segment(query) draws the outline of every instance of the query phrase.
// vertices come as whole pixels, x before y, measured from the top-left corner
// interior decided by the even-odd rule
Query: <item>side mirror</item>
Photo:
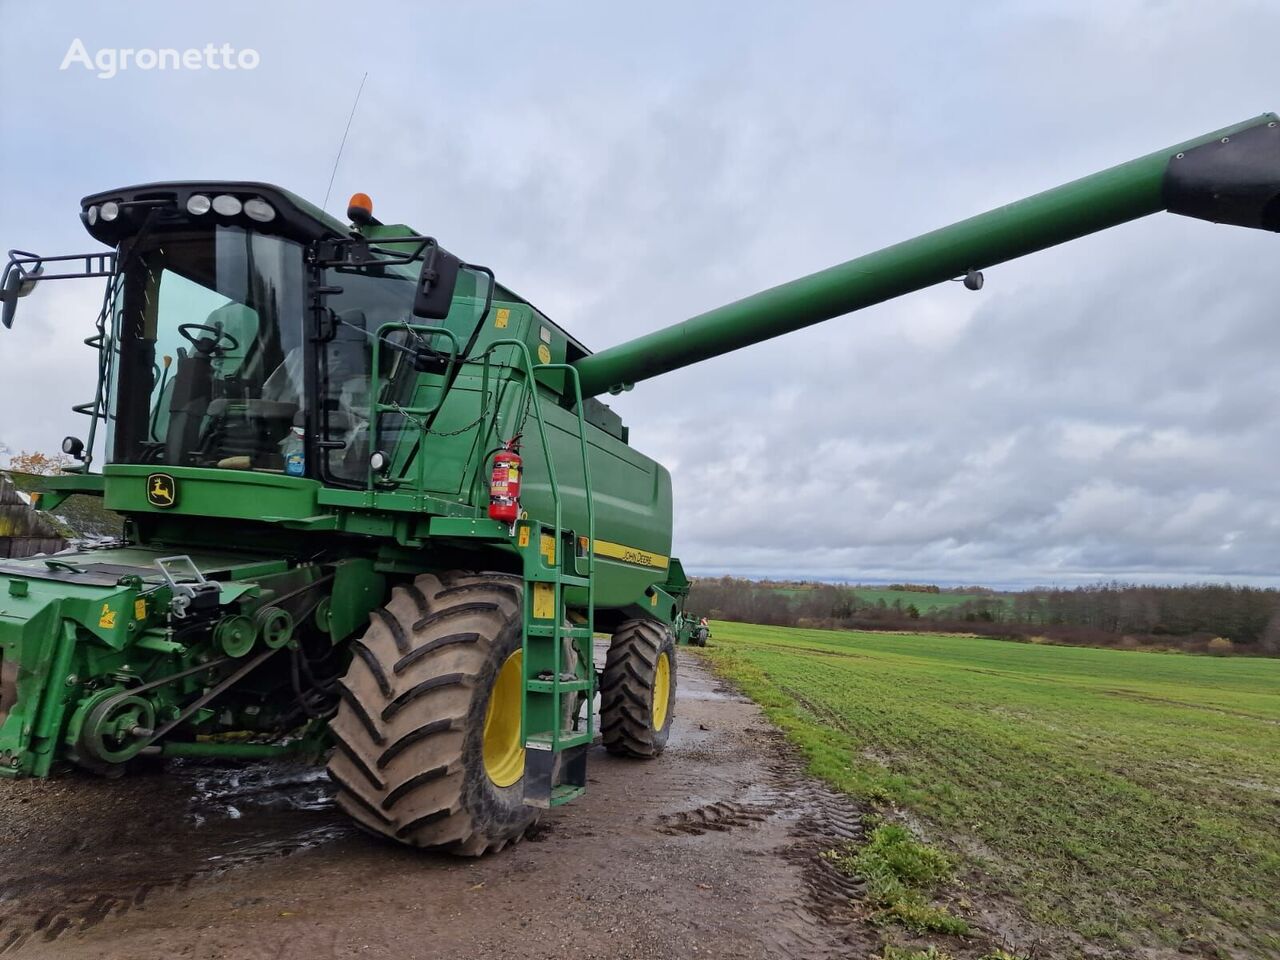
[[[416,318],[442,320],[449,316],[459,273],[462,265],[458,258],[442,248],[433,244],[424,258],[418,281],[414,300],[413,313]]]
[[[34,289],[36,281],[43,271],[43,264],[37,261],[33,269],[25,272],[20,265],[12,261],[6,265],[0,285],[0,321],[6,329],[12,328],[18,298],[26,296]]]
[[[0,287],[0,321],[6,329],[11,329],[13,322],[17,303],[18,291],[21,281],[16,271],[7,271],[4,276],[3,283]]]

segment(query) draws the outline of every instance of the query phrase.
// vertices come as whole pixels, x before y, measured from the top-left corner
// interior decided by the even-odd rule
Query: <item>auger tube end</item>
[[[1280,122],[1273,114],[1257,125],[1218,140],[1188,149],[1170,158],[1163,183],[1163,198],[1169,212],[1218,223],[1280,232]]]

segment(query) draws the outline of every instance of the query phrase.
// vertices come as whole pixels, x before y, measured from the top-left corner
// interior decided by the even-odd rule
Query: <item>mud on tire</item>
[[[327,769],[337,788],[337,804],[364,829],[410,845],[475,857],[519,840],[540,812],[523,804],[523,780],[498,788],[486,773],[482,748],[489,696],[501,666],[521,645],[522,584],[518,578],[500,574],[421,575],[411,584],[396,587],[387,605],[373,612],[367,632],[353,643],[352,663],[341,685],[342,703],[330,725],[336,744]]]
[[[674,714],[676,687],[676,657],[674,635],[662,624],[654,620],[638,619],[625,622],[613,633],[600,685],[601,699],[601,736],[605,748],[615,754],[645,758],[657,757],[665,748]],[[660,679],[665,658],[667,679],[665,704],[656,701],[662,694]]]

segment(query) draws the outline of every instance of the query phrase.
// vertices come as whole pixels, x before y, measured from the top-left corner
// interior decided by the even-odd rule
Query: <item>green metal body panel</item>
[[[634,617],[649,617],[670,625],[687,641],[696,623],[683,609],[690,584],[672,549],[672,480],[664,467],[630,447],[626,427],[594,395],[1166,208],[1206,219],[1280,230],[1280,130],[1267,114],[862,257],[593,355],[524,299],[471,268],[461,274],[447,316],[429,323],[400,316],[369,333],[368,440],[385,464],[338,480],[316,467],[320,445],[309,436],[306,476],[234,457],[193,466],[185,445],[171,464],[164,442],[90,472],[47,479],[43,500],[48,507],[73,494],[97,495],[126,517],[127,546],[0,564],[0,775],[46,775],[60,757],[96,767],[124,762],[143,749],[171,756],[268,756],[294,746],[246,741],[243,735],[314,744],[322,729],[313,700],[327,686],[308,674],[314,663],[342,667],[367,620],[395,586],[423,573],[461,569],[514,573],[524,580],[526,803],[545,806],[573,798],[585,785],[584,751],[594,730],[563,728],[569,698],[593,696],[592,635]],[[107,198],[170,207],[175,230],[194,230],[181,213],[191,192],[225,190],[271,197],[282,223],[252,231],[288,230],[307,289],[293,291],[305,319],[311,388],[320,377],[316,355],[336,340],[340,316],[325,306],[347,280],[334,263],[395,280],[396,256],[426,255],[425,239],[401,224],[348,227],[287,191],[267,184],[148,184],[86,198],[86,208]],[[518,438],[523,462],[522,516],[510,525],[487,516],[493,454]],[[100,417],[132,389],[103,362],[95,409]],[[148,382],[142,408],[151,441],[164,405],[168,427],[182,403],[152,400]],[[115,317],[93,341],[107,357],[112,341],[148,340]],[[89,232],[127,248],[126,214]],[[177,556],[191,573],[176,578],[161,571],[160,561]],[[229,403],[267,402],[264,394],[244,394],[244,376]],[[144,368],[159,370],[157,332]],[[295,408],[307,424],[321,420],[313,407]],[[575,775],[555,780],[560,755]],[[179,366],[200,354],[194,339]]]
[[[254,519],[285,524],[303,523],[319,514],[317,497],[321,485],[315,481],[277,474],[184,467],[164,468],[163,472],[174,476],[177,481],[178,500],[173,507],[162,510],[151,505],[147,499],[147,478],[158,471],[155,466],[118,464],[105,467],[104,499],[106,508],[126,514],[163,513],[168,516],[187,515],[241,520]]]

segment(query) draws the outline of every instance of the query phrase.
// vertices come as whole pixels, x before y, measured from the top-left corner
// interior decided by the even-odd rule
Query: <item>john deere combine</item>
[[[668,471],[629,446],[627,427],[596,395],[957,276],[977,289],[983,268],[1161,210],[1271,231],[1280,229],[1280,127],[1268,114],[761,293],[595,355],[482,267],[466,262],[407,226],[379,223],[366,197],[354,197],[347,224],[274,185],[243,182],[162,182],[95,193],[81,203],[82,224],[108,250],[69,258],[12,253],[0,284],[4,326],[12,325],[16,301],[41,282],[85,276],[105,279],[104,301],[88,344],[99,360],[87,438],[64,441],[81,469],[47,482],[46,509],[75,493],[98,496],[127,519],[121,545],[0,564],[0,773],[44,777],[66,762],[114,775],[142,756],[257,756],[327,748],[340,805],[366,829],[412,844],[476,855],[518,839],[542,810],[582,794],[597,691],[602,744],[614,753],[651,758],[662,752],[673,718],[677,671],[672,630],[688,583],[671,555],[672,503]],[[592,634],[612,634],[603,674],[593,671]]]

